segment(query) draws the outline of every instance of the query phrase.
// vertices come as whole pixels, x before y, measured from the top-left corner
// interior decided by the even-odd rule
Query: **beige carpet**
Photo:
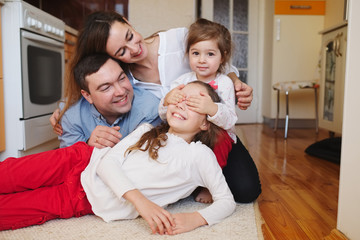
[[[147,224],[141,217],[134,220],[125,220],[106,223],[96,216],[86,216],[78,218],[52,220],[42,225],[29,227],[16,230],[0,231],[0,240],[6,240],[78,240],[82,239],[91,240],[98,240],[102,239],[109,240],[125,240],[132,239],[137,240],[150,239],[171,239],[176,240],[180,239],[189,240],[194,239],[198,240],[202,239],[207,240],[207,239],[246,240],[263,240],[263,236],[261,230],[261,216],[258,211],[257,207],[257,203],[252,203],[248,204],[237,204],[236,211],[222,222],[211,227],[207,226],[202,227],[190,232],[174,236],[168,236],[152,235]],[[206,205],[195,202],[192,198],[187,198],[176,203],[168,207],[169,212],[179,212],[192,211],[203,208]]]

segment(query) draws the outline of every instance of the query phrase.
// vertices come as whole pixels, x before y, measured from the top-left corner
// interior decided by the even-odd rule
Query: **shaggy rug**
[[[180,239],[193,240],[207,239],[246,240],[263,240],[261,229],[262,220],[256,202],[247,204],[237,204],[236,211],[229,217],[220,223],[210,226],[204,226],[187,233],[173,236],[155,235],[151,234],[150,229],[144,219],[140,218],[133,220],[124,220],[106,223],[96,216],[90,215],[78,218],[52,220],[42,225],[29,227],[15,230],[0,231],[0,240],[79,240],[83,239],[90,240],[126,240],[134,239],[138,240],[167,239],[176,240]],[[185,212],[194,211],[205,207],[205,204],[198,203],[189,197],[169,206],[167,209],[171,212]]]

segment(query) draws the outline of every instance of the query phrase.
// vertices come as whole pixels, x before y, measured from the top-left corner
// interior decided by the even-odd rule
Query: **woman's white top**
[[[236,135],[235,124],[238,118],[236,113],[235,106],[235,93],[233,83],[231,79],[227,76],[223,74],[217,74],[216,78],[212,81],[211,85],[215,86],[214,89],[217,93],[221,99],[221,103],[216,103],[218,106],[218,111],[213,117],[207,116],[207,120],[222,128],[227,131],[229,135],[233,140],[236,144]],[[177,79],[171,83],[170,90],[182,84],[186,85],[190,82],[197,81],[196,72],[190,72],[184,74]],[[164,98],[162,98],[159,105],[159,115],[162,120],[166,120],[166,115],[167,107],[164,106]]]
[[[160,99],[166,95],[170,89],[171,83],[183,74],[191,71],[187,57],[185,56],[186,40],[188,29],[186,28],[176,28],[163,32],[159,32],[158,67],[160,78],[161,85],[159,84],[145,82],[139,81],[132,76],[133,83],[137,86],[144,88],[149,90]],[[225,72],[227,74],[233,71],[238,77],[239,73],[238,70],[233,66],[228,66]]]
[[[159,149],[159,156],[157,160],[150,159],[147,152],[137,150],[124,157],[125,152],[127,148],[137,142],[142,134],[148,131],[153,127],[149,124],[143,124],[112,148],[94,149],[90,162],[81,175],[81,182],[94,213],[107,222],[114,220],[135,218],[139,215],[134,206],[121,196],[129,190],[138,189],[150,200],[162,207],[166,206],[188,196],[199,186],[208,188],[213,197],[214,203],[197,212],[199,212],[209,225],[219,222],[226,217],[232,214],[236,205],[214,154],[211,149],[199,142],[187,143],[184,139],[172,134],[167,133],[168,139],[165,146]]]

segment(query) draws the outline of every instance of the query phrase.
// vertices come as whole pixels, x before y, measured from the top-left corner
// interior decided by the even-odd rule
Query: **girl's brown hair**
[[[223,73],[226,64],[230,62],[231,55],[232,51],[232,44],[231,35],[227,28],[222,25],[218,23],[214,22],[201,18],[200,18],[190,26],[187,37],[186,48],[186,54],[189,54],[190,47],[194,44],[203,41],[212,40],[216,41],[222,57],[222,62],[219,67],[218,72]]]
[[[79,33],[78,40],[77,40],[75,53],[72,58],[70,64],[70,70],[67,76],[65,76],[65,92],[64,90],[65,105],[61,112],[60,116],[58,120],[59,122],[65,111],[69,108],[81,98],[81,87],[77,82],[74,75],[74,69],[82,59],[88,56],[92,55],[96,53],[106,53],[106,44],[112,24],[117,21],[123,23],[128,24],[125,18],[121,15],[115,12],[98,11],[93,13],[89,15],[85,21],[83,26]]]
[[[165,122],[160,125],[151,129],[151,130],[147,132],[142,135],[138,142],[128,148],[125,154],[128,154],[132,151],[137,150],[144,151],[148,151],[151,158],[155,160],[158,158],[158,149],[166,145],[167,136],[166,134],[170,127],[167,122],[166,124]],[[217,136],[223,133],[222,129],[213,123],[209,122],[209,126],[208,130],[201,131],[196,134],[192,140],[193,142],[200,141],[212,149],[216,143]],[[187,84],[197,84],[205,87],[208,94],[214,102],[220,102],[220,98],[211,86],[206,83],[199,81],[195,81]]]

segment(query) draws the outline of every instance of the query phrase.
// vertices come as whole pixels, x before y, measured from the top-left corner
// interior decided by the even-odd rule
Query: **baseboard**
[[[289,125],[288,127],[289,129],[294,128],[315,128],[316,126],[316,120],[314,119],[289,119]],[[264,116],[263,117],[263,123],[271,128],[274,128],[275,124],[275,119],[273,118],[268,118]],[[278,119],[278,128],[285,128],[285,119],[281,118],[282,119]]]

